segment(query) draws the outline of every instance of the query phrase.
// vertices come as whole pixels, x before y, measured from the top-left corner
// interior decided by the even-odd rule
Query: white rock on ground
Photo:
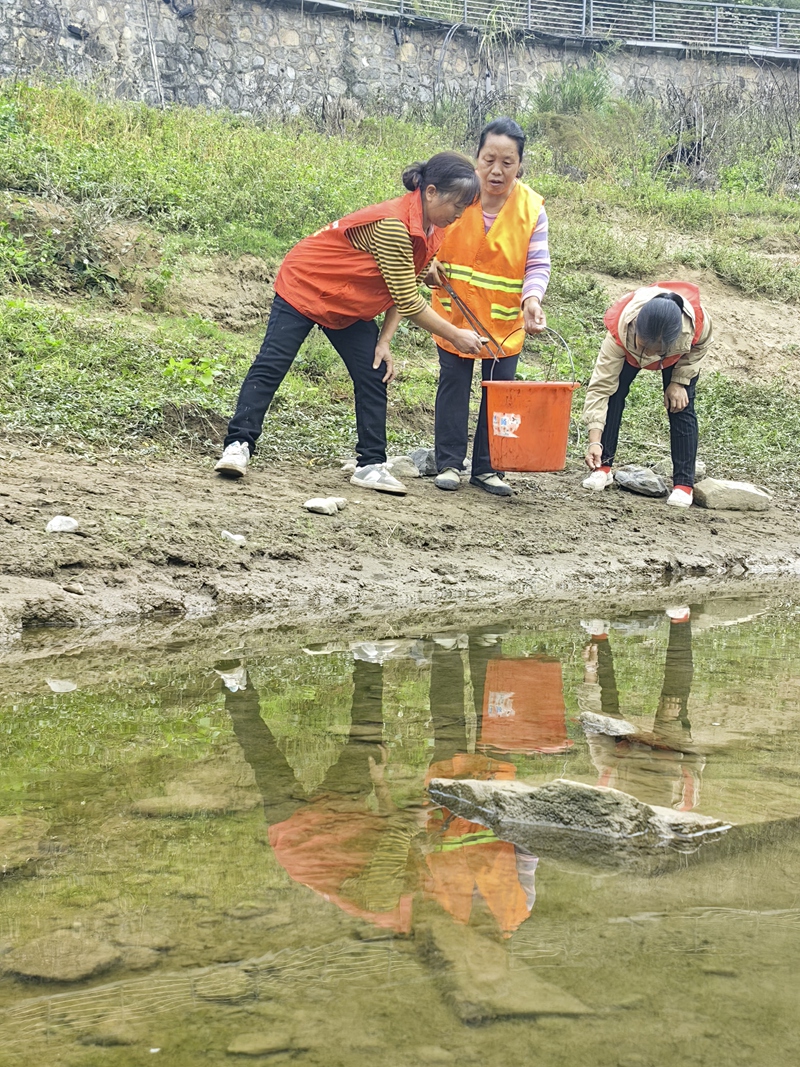
[[[591,712],[581,712],[579,718],[584,731],[588,734],[601,734],[613,737],[625,737],[636,733],[636,728],[630,723],[623,719]]]
[[[751,483],[710,478],[705,478],[694,486],[694,503],[702,507],[716,510],[757,511],[767,511],[771,504],[771,495]]]
[[[46,524],[45,531],[49,533],[61,532],[70,533],[76,532],[79,528],[79,524],[77,520],[69,516],[57,515]]]
[[[304,502],[303,507],[309,512],[332,516],[336,514],[345,507],[347,502],[345,498],[339,498],[329,497],[327,498],[313,498]]]
[[[673,477],[673,466],[671,458],[666,458],[658,462],[653,466],[653,470],[657,473],[671,480]],[[705,478],[707,472],[707,465],[702,460],[698,459],[695,464],[695,482]]]
[[[421,477],[420,472],[413,460],[409,456],[393,457],[388,460],[386,465],[391,474],[402,481]]]

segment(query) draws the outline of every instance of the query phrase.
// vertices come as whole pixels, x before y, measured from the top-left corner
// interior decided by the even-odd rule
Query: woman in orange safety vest
[[[444,333],[435,334],[440,364],[440,376],[435,408],[436,486],[446,491],[459,489],[468,445],[469,402],[475,358],[483,357],[483,379],[513,380],[525,335],[539,333],[547,324],[541,304],[550,276],[547,218],[541,196],[520,180],[525,136],[519,125],[509,118],[500,118],[485,126],[479,140],[476,169],[481,185],[480,201],[472,204],[447,232],[430,275],[430,283],[438,283],[440,268],[457,294],[496,341],[502,343],[504,357],[494,361],[485,347],[478,353],[460,351]],[[512,490],[490,461],[485,395],[481,401],[472,454],[470,483],[496,496],[511,496]],[[432,308],[454,326],[464,326],[464,317],[442,288],[433,294]]]
[[[608,309],[604,317],[607,332],[587,389],[583,415],[589,434],[585,461],[591,472],[583,481],[584,488],[601,492],[613,481],[612,468],[626,399],[632,382],[641,369],[661,371],[664,403],[669,418],[673,477],[673,489],[667,501],[670,506],[684,508],[692,506],[698,438],[698,425],[694,407],[695,391],[701,361],[708,353],[712,340],[712,322],[707,309],[702,305],[698,288],[692,283],[674,280],[660,282],[625,294]]]
[[[306,337],[315,325],[320,327],[344,361],[354,383],[357,436],[357,468],[350,482],[360,487],[398,494],[406,493],[405,486],[385,469],[387,385],[395,376],[389,342],[403,315],[430,333],[442,333],[456,350],[469,354],[480,352],[482,340],[474,330],[457,327],[430,309],[417,288],[441,242],[445,231],[477,197],[480,186],[471,161],[455,152],[445,152],[409,167],[403,174],[406,195],[362,209],[335,222],[299,242],[285,257],[275,281],[275,296],[263,344],[244,381],[216,471],[228,477],[243,477],[261,431],[266,411]],[[373,318],[386,312],[381,330]]]

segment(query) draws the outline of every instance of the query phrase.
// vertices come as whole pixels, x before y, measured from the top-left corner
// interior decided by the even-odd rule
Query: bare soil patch
[[[291,623],[367,613],[385,618],[462,605],[465,612],[496,606],[512,613],[534,600],[605,598],[643,592],[653,600],[680,597],[680,581],[745,583],[755,576],[800,575],[800,537],[796,502],[778,499],[769,513],[708,512],[696,507],[686,512],[614,488],[597,495],[581,489],[578,463],[557,474],[509,475],[516,495],[501,501],[465,484],[457,493],[441,493],[427,478],[412,481],[406,498],[356,490],[336,467],[256,466],[242,483],[215,478],[211,459],[187,459],[183,464],[88,459],[6,447],[0,465],[0,636],[13,641],[25,627],[52,625],[83,626],[169,614],[201,618],[227,612],[242,616],[265,613]],[[310,496],[346,496],[349,506],[336,516],[311,515],[301,506]],[[45,523],[56,514],[72,515],[81,523],[78,534],[46,534]],[[221,538],[223,529],[247,537],[243,548]]]

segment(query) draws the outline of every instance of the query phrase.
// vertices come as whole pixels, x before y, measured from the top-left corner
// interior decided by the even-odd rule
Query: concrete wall
[[[189,0],[17,0],[0,0],[0,77],[68,77],[97,86],[102,92],[152,104],[171,103],[227,107],[240,112],[326,112],[378,103],[400,111],[409,105],[428,105],[438,96],[508,91],[523,95],[533,90],[546,73],[589,60],[589,54],[531,40],[489,46],[477,33],[457,32],[441,54],[447,28],[426,28],[333,11],[315,11],[278,0],[198,0],[194,15],[180,19],[177,14]],[[682,86],[736,78],[743,84],[761,76],[758,67],[745,59],[682,58],[676,53],[606,52],[604,59],[617,90],[656,94],[669,80]]]

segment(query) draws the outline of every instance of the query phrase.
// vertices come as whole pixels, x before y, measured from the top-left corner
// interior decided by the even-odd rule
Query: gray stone
[[[227,1049],[228,1054],[251,1056],[269,1056],[281,1052],[295,1050],[296,1046],[291,1032],[286,1029],[275,1029],[267,1032],[247,1033],[234,1038]]]
[[[42,855],[42,843],[48,831],[48,824],[41,820],[22,816],[0,817],[0,873],[5,874],[25,866]]]
[[[630,464],[618,469],[614,474],[614,479],[620,487],[631,492],[650,497],[664,497],[669,493],[664,479],[653,470],[639,465]]]
[[[105,972],[120,962],[120,952],[115,946],[74,932],[62,930],[30,942],[13,950],[2,959],[2,966],[5,971],[20,977],[59,982],[71,982],[83,980]]]
[[[673,478],[673,466],[671,458],[666,458],[654,464],[653,469],[656,473],[661,475],[670,480]],[[697,459],[695,465],[695,481],[699,481],[705,477],[707,472],[707,467],[704,461]]]
[[[601,734],[613,737],[623,737],[632,735],[637,732],[635,726],[623,719],[586,711],[581,713],[579,718],[585,733],[590,734]]]
[[[415,463],[407,456],[391,458],[387,463],[387,467],[393,476],[401,480],[406,480],[421,477],[420,472]]]
[[[434,477],[437,473],[434,450],[426,448],[418,448],[410,454],[410,458],[416,467],[421,477]]]
[[[634,840],[641,844],[683,840],[700,835],[724,832],[730,827],[721,821],[692,813],[679,813],[651,806],[620,790],[559,779],[536,788],[517,781],[489,781],[433,779],[428,788],[433,799],[456,814],[490,827],[503,839],[525,846],[538,828],[557,829],[609,840]]]
[[[195,981],[195,994],[203,1000],[223,1002],[235,1002],[252,997],[255,993],[255,983],[242,970],[233,967],[211,971],[201,976]]]
[[[532,969],[524,967],[512,968],[510,954],[506,946],[479,934],[470,928],[437,919],[418,927],[416,932],[421,953],[439,972],[445,994],[455,1012],[464,1023],[476,1023],[504,1017],[550,1015],[575,1016],[589,1014],[591,1010],[571,994],[537,977]]]
[[[339,510],[336,499],[330,497],[328,498],[312,498],[303,503],[303,507],[310,512],[331,516],[337,514]]]
[[[705,478],[694,486],[694,503],[702,507],[717,510],[758,511],[768,510],[771,504],[771,494],[751,483],[710,478]]]
[[[124,949],[123,954],[123,963],[126,968],[133,971],[147,970],[156,966],[160,961],[161,957],[159,953],[153,949],[141,946],[131,946]]]

